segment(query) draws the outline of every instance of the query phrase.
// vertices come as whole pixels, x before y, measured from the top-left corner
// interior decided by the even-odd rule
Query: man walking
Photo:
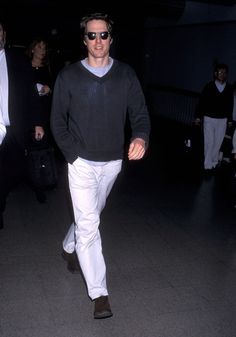
[[[121,169],[124,150],[126,114],[128,110],[132,133],[128,153],[129,160],[138,160],[143,158],[148,145],[150,129],[150,120],[141,86],[134,71],[130,66],[110,57],[109,52],[112,41],[112,29],[113,23],[107,14],[95,13],[82,18],[81,25],[83,41],[87,49],[87,54],[86,58],[63,69],[58,75],[54,89],[51,119],[51,127],[56,141],[68,163],[69,186],[74,212],[74,222],[71,226],[63,242],[63,249],[72,256],[76,252],[86,283],[89,297],[95,302],[94,318],[104,318],[111,317],[112,313],[108,298],[108,293],[106,281],[106,267],[102,251],[102,246],[99,228],[101,212],[106,204],[106,200]]]

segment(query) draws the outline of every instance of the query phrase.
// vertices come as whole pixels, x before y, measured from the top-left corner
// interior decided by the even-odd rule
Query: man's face
[[[87,23],[86,32],[90,34],[93,33],[95,34],[94,39],[89,39],[89,35],[85,35],[84,42],[85,43],[87,47],[88,53],[91,57],[101,59],[105,57],[109,54],[110,45],[112,41],[112,40],[108,32],[108,30],[106,22],[102,20],[92,20]],[[103,37],[103,36],[105,32],[106,37]],[[102,36],[100,34],[101,32]]]
[[[4,49],[6,40],[6,33],[3,28],[2,24],[0,22],[0,50]]]
[[[215,72],[216,79],[222,83],[226,82],[227,78],[227,76],[228,74],[226,69],[222,68],[223,69],[218,69],[216,73]]]

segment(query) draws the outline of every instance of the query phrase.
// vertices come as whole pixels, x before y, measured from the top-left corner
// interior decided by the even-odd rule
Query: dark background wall
[[[229,64],[229,81],[236,81],[236,45],[235,41],[236,31],[236,22],[221,22],[223,23],[195,24],[150,29],[147,33],[144,59],[145,67],[145,82],[148,83],[165,85],[199,92],[205,83],[213,78],[213,71],[215,63],[220,62]]]
[[[23,0],[19,1],[7,0],[2,0],[0,4],[0,17],[4,18],[8,25],[7,29],[8,43],[14,45],[26,46],[34,36],[43,35],[48,39],[53,49],[58,50],[64,61],[72,61],[83,56],[83,50],[79,32],[79,22],[82,16],[91,11],[104,11],[110,13],[115,22],[115,36],[111,51],[112,55],[131,64],[136,70],[145,88],[151,84],[165,85],[199,92],[204,84],[212,78],[213,66],[216,61],[228,63],[230,69],[229,78],[233,82],[236,78],[236,46],[235,42],[236,30],[236,1],[196,1],[170,0],[162,1],[148,0],[140,4],[130,3],[127,10],[127,1],[107,2],[89,1],[85,3],[71,0],[67,0],[62,3],[55,0]]]

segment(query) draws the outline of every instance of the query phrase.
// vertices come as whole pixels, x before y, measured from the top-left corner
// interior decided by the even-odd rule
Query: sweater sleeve
[[[229,98],[230,96],[229,100],[228,113],[228,121],[231,122],[232,122],[233,116],[234,99],[234,97],[233,89],[232,85],[229,85]]]
[[[232,153],[235,154],[236,154],[236,128],[233,135],[233,139],[232,142],[233,148]]]
[[[132,139],[141,138],[145,140],[146,144],[148,144],[150,132],[150,118],[148,110],[146,105],[145,98],[141,85],[134,71],[131,69],[129,76],[130,81],[129,81],[128,104],[128,112],[132,133]]]
[[[75,147],[74,145],[76,141],[71,134],[68,129],[68,114],[70,103],[70,96],[63,70],[58,74],[58,76],[55,83],[52,101],[52,108],[51,113],[50,122],[52,133],[58,146],[62,152],[68,162],[72,163],[76,158],[77,156],[75,152]]]

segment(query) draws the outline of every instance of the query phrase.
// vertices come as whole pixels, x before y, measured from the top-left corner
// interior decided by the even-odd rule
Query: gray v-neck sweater
[[[148,143],[150,128],[150,120],[143,92],[138,79],[133,69],[128,65],[119,61],[114,60],[112,67],[104,76],[100,77],[93,74],[84,67],[80,61],[65,67],[58,75],[54,88],[51,118],[51,126],[53,134],[58,145],[68,162],[71,163],[78,157],[93,161],[109,161],[123,158],[125,136],[124,132],[127,112],[128,112],[132,131],[132,138],[141,137]]]

